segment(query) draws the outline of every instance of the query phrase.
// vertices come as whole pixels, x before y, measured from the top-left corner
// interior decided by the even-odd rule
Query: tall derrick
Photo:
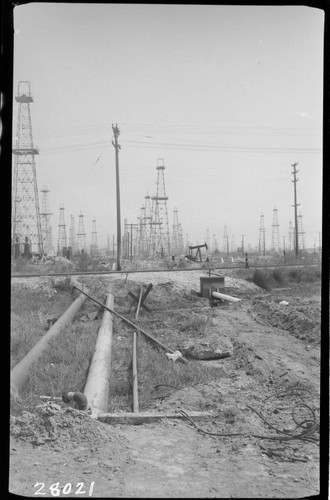
[[[279,253],[280,249],[280,237],[279,230],[278,215],[278,211],[276,207],[273,210],[273,218],[272,231],[272,235],[271,248],[272,252]]]
[[[259,255],[265,255],[266,251],[265,234],[264,216],[262,213],[260,216],[259,235],[259,246],[258,244]]]
[[[164,170],[165,170],[164,161],[163,159],[157,159],[157,186],[156,195],[152,199],[154,203],[153,208],[153,220],[152,224],[154,225],[154,251],[155,255],[162,257],[170,254],[170,241],[168,217],[167,206],[167,202],[168,198],[166,194]]]
[[[41,205],[40,216],[41,226],[43,241],[43,250],[46,255],[50,255],[52,252],[52,229],[50,221],[50,217],[52,214],[49,207],[49,199],[48,195],[50,191],[48,189],[46,185],[40,191],[42,195],[41,200]]]
[[[97,255],[98,253],[97,230],[96,232],[96,220],[95,217],[92,221],[92,229],[91,242],[90,251],[91,255]]]
[[[79,215],[78,226],[77,238],[78,252],[80,253],[86,250],[86,236],[84,224],[84,217],[81,211]]]
[[[43,246],[43,238],[41,225],[36,171],[35,156],[39,154],[38,148],[34,146],[33,141],[30,109],[30,105],[33,101],[33,97],[30,91],[30,82],[21,80],[18,84],[18,92],[15,99],[18,104],[18,110],[17,131],[16,135],[15,146],[12,151],[15,156],[13,174],[12,211],[12,244],[23,245],[24,241],[29,243],[31,253],[42,255],[44,253]]]
[[[66,256],[67,254],[67,244],[66,227],[64,213],[64,205],[60,205],[60,210],[59,221],[58,228],[59,226],[58,239],[57,254],[59,255]]]

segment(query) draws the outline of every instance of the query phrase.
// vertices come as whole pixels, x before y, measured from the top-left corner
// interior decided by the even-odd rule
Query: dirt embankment
[[[75,496],[76,485],[83,482],[86,497],[93,482],[93,497],[250,497],[261,498],[306,497],[318,494],[319,482],[318,428],[319,416],[319,340],[320,304],[316,296],[294,297],[294,291],[284,292],[280,298],[274,295],[268,296],[253,284],[234,277],[226,277],[226,293],[242,298],[240,303],[223,305],[200,312],[197,307],[209,307],[208,300],[197,297],[200,273],[183,273],[175,277],[172,273],[143,274],[119,278],[93,277],[75,278],[77,284],[85,283],[92,291],[101,295],[108,289],[115,293],[117,310],[128,311],[130,301],[127,296],[129,290],[136,293],[143,284],[154,283],[147,303],[151,309],[185,307],[193,311],[204,327],[199,343],[231,352],[229,357],[219,360],[191,362],[218,369],[219,377],[211,382],[182,387],[164,387],[156,392],[149,410],[154,412],[207,411],[210,416],[195,426],[188,420],[163,420],[157,423],[134,426],[111,426],[91,419],[89,415],[65,406],[63,402],[43,404],[12,419],[11,463],[10,491],[34,497],[37,482],[43,482],[43,492],[50,494],[50,486],[57,482],[61,494],[68,483],[72,483],[72,492],[65,496]],[[161,318],[163,331],[175,322],[169,313]],[[190,343],[193,332],[179,323],[177,328],[183,331],[185,341]],[[154,313],[146,317],[150,328],[157,323],[150,321]],[[307,439],[296,437],[303,432]],[[283,436],[291,439],[278,440]],[[284,300],[288,305],[279,304]]]

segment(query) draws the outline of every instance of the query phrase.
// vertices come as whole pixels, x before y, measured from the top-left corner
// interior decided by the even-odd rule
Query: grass
[[[206,364],[194,363],[183,363],[179,361],[174,362],[165,357],[165,352],[143,336],[139,333],[137,347],[139,402],[140,411],[154,407],[156,393],[155,388],[158,384],[168,384],[180,388],[201,384],[221,378],[224,370],[220,367],[211,367]],[[116,320],[114,330],[118,332],[114,337],[112,347],[111,375],[108,412],[132,411],[132,372],[131,368],[132,354],[132,329],[128,329],[126,325]],[[183,340],[198,338],[203,334],[205,323],[205,318],[177,313],[163,319],[161,318],[142,326],[143,320],[139,322],[142,328],[170,349],[175,350],[181,345]]]
[[[40,291],[21,289],[13,289],[11,295],[11,365],[13,366],[24,357],[35,344],[45,333],[45,329],[41,317],[55,308],[59,311],[65,311],[73,301],[70,295],[61,293],[51,297]]]
[[[100,321],[95,321],[88,323],[74,323],[50,341],[47,349],[39,360],[31,369],[28,381],[22,393],[23,397],[33,393],[41,395],[60,396],[64,390],[69,391],[78,391],[83,392],[90,364],[94,351],[96,339]]]
[[[27,380],[22,388],[20,402],[12,402],[11,410],[16,413],[28,408],[40,402],[39,395],[60,396],[64,390],[83,390],[85,384],[90,362],[94,351],[97,333],[100,324],[100,320],[85,322],[73,320],[70,326],[58,334],[55,338],[51,339],[46,349],[30,368]],[[11,366],[16,365],[30,350],[46,332],[45,327],[41,324],[40,315],[56,310],[60,317],[73,302],[73,298],[65,289],[67,283],[63,282],[63,287],[59,286],[58,293],[50,297],[42,291],[13,288],[11,296],[12,315],[11,320]],[[76,317],[89,307],[86,302]]]
[[[319,281],[321,278],[321,270],[317,267],[306,267],[300,268],[293,268],[289,269],[285,268],[280,268],[271,270],[265,269],[255,269],[252,277],[246,278],[267,291],[272,290],[270,289],[293,283],[309,283]]]

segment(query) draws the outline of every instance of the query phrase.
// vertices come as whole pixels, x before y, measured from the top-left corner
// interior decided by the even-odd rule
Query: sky
[[[116,234],[116,182],[112,124],[118,124],[120,132],[119,140],[120,188],[122,222],[136,223],[147,194],[156,195],[158,161],[163,160],[169,225],[172,232],[174,209],[190,244],[205,243],[207,231],[211,240],[216,237],[221,251],[225,225],[230,239],[239,247],[242,234],[246,245],[258,246],[260,215],[264,215],[266,246],[270,248],[274,211],[276,207],[281,241],[288,240],[289,222],[294,221],[292,164],[298,162],[297,196],[302,218],[306,247],[318,246],[322,222],[322,153],[324,12],[315,8],[300,6],[258,6],[34,3],[16,6],[14,10],[14,94],[20,81],[29,81],[34,100],[30,106],[34,144],[40,152],[36,159],[38,189],[48,187],[54,247],[57,243],[60,204],[64,206],[65,220],[69,235],[70,215],[74,215],[77,229],[79,213],[83,213],[88,245],[91,241],[92,219],[96,220],[98,244],[102,246]],[[17,134],[17,104],[13,102],[13,135]]]

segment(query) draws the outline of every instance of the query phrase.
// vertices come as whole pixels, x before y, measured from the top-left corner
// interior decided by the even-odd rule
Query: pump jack
[[[189,247],[189,255],[186,255],[186,259],[187,258],[190,260],[197,262],[202,262],[201,248],[206,248],[206,251],[208,248],[206,243],[202,245],[190,246]],[[194,257],[192,251],[195,250],[196,250],[196,253]]]

